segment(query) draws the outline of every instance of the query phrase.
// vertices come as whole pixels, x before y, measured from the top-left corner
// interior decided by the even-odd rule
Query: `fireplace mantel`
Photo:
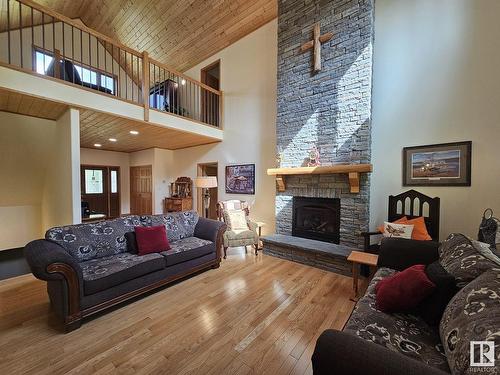
[[[336,164],[338,165],[333,165],[310,167],[296,167],[274,168],[267,169],[267,174],[276,176],[276,182],[278,191],[282,192],[286,190],[285,175],[299,175],[322,174],[347,174],[349,179],[351,193],[359,193],[359,183],[360,173],[368,173],[372,172],[373,168],[372,164]]]

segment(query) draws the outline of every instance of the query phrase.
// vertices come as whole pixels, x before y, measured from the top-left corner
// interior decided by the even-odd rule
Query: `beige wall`
[[[274,232],[274,210],[275,180],[266,174],[267,168],[274,167],[275,153],[276,90],[277,22],[274,20],[186,72],[195,79],[200,79],[201,69],[216,60],[221,59],[221,88],[224,92],[224,139],[222,143],[173,151],[174,177],[185,176],[195,177],[197,173],[197,163],[218,162],[218,194],[220,200],[233,199],[243,199],[252,203],[251,216],[255,219],[268,223],[262,233]],[[256,195],[242,195],[226,194],[224,186],[225,165],[255,163],[256,167]],[[194,204],[196,208],[196,194]]]
[[[44,231],[52,227],[68,224],[81,223],[81,202],[80,179],[80,143],[79,120],[79,111],[74,109],[68,109],[56,122],[56,128],[54,136],[54,144],[50,152],[50,158],[47,165],[42,200],[42,228]]]
[[[80,159],[82,165],[116,166],[120,168],[120,190],[121,214],[126,214],[130,213],[130,158],[129,153],[108,151],[85,148],[80,148]]]
[[[170,183],[176,179],[173,169],[173,151],[155,148],[153,148],[132,153],[130,153],[130,166],[144,166],[151,165],[152,169],[153,199],[153,214],[159,214],[163,213],[163,203],[164,199],[168,194],[168,190]]]
[[[41,209],[46,169],[50,159],[50,154],[54,144],[54,137],[56,129],[55,121],[41,119],[4,112],[0,112],[0,169],[0,226],[0,250],[21,247],[30,241],[42,236],[42,214]]]
[[[473,141],[472,172],[472,187],[416,187],[421,193],[441,197],[441,240],[452,232],[463,232],[471,236],[476,237],[481,216],[485,208],[492,207],[500,217],[500,76],[497,71],[500,64],[499,34],[500,2],[493,0],[478,1],[460,0],[376,0],[374,59],[372,160],[374,165],[371,190],[371,229],[387,218],[387,197],[409,189],[402,186],[402,147],[468,140]]]
[[[152,150],[154,154],[153,169],[153,182],[154,194],[153,199],[154,205],[153,207],[154,213],[159,214],[164,212],[164,200],[169,194],[169,190],[170,182],[175,181],[176,177],[173,171],[173,160],[174,152],[170,150],[160,149],[156,148]]]

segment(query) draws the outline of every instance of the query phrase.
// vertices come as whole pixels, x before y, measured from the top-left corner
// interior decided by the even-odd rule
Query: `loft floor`
[[[241,249],[230,249],[229,255],[219,269],[205,272],[84,323],[81,328],[68,334],[62,334],[57,330],[56,319],[50,311],[44,283],[28,275],[0,282],[0,348],[3,354],[0,358],[0,367],[5,374],[56,374],[69,373],[90,374],[124,372],[143,374],[159,373],[170,374],[312,374],[311,357],[317,337],[326,328],[341,329],[355,305],[350,300],[352,284],[351,278],[265,255],[244,254]]]
[[[218,138],[194,132],[185,131],[178,129],[161,126],[146,122],[123,117],[86,108],[80,108],[80,147],[92,148],[95,143],[103,143],[103,139],[114,138],[120,139],[120,143],[104,143],[102,149],[110,151],[131,152],[157,147],[172,150],[220,142]],[[0,88],[0,111],[3,111],[52,120],[57,120],[69,107],[78,108],[78,106],[65,104],[60,102]],[[129,130],[134,130],[140,133],[140,137],[130,136]],[[195,124],[196,127],[208,127],[200,124]]]

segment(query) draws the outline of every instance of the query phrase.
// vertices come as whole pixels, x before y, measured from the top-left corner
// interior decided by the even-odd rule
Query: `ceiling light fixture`
[[[185,85],[186,84],[186,80],[184,79],[182,79],[181,82],[182,85]]]
[[[133,135],[138,135],[139,133],[139,132],[135,130],[132,130],[128,132]]]
[[[117,142],[117,139],[115,138],[109,138],[109,141],[112,142]]]
[[[95,143],[94,146],[95,147],[100,148],[98,147],[102,147],[102,145],[98,143]]]

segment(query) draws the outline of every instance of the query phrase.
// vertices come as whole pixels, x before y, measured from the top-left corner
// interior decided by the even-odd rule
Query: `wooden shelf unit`
[[[372,164],[337,164],[339,165],[334,165],[311,167],[298,167],[276,168],[271,168],[267,170],[267,174],[276,176],[276,182],[278,191],[283,192],[286,188],[286,180],[285,176],[290,175],[330,174],[347,174],[349,179],[351,193],[359,193],[359,183],[360,173],[368,173],[372,172],[373,168]]]

